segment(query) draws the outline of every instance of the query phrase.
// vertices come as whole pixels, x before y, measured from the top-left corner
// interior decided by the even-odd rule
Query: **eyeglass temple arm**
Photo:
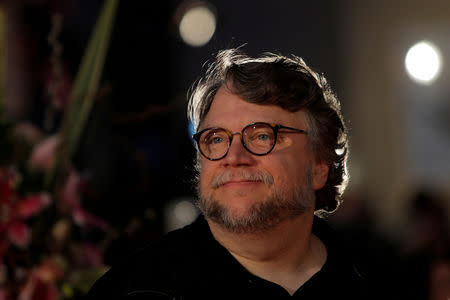
[[[306,130],[295,128],[290,127],[281,125],[278,125],[278,128],[281,129],[287,129],[295,131],[300,133],[307,134],[309,133]]]

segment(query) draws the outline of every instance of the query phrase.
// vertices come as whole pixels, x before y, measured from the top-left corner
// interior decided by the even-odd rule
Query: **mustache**
[[[249,181],[262,182],[268,185],[273,185],[274,180],[272,175],[266,172],[260,171],[248,171],[242,170],[237,172],[235,171],[227,171],[221,174],[214,176],[211,182],[212,189],[216,189],[234,179]]]

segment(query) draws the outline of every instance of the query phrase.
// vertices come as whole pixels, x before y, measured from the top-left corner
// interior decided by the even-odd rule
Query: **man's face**
[[[201,168],[199,184],[199,205],[206,217],[231,231],[240,233],[260,231],[273,227],[282,221],[299,215],[307,211],[312,211],[314,206],[314,190],[320,189],[325,184],[328,168],[322,163],[315,162],[312,154],[309,149],[306,135],[281,129],[278,134],[277,142],[272,152],[264,156],[257,156],[250,153],[244,148],[238,135],[234,135],[228,154],[223,159],[216,161],[211,161],[201,156]],[[256,122],[276,123],[286,126],[307,130],[304,111],[288,112],[277,106],[259,105],[246,102],[238,96],[233,94],[226,88],[222,87],[218,91],[208,112],[199,129],[210,127],[219,127],[227,129],[233,132],[240,132],[246,125]]]

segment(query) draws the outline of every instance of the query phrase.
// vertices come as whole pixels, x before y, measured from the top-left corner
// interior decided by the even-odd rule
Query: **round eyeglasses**
[[[291,130],[297,133],[307,134],[307,131],[300,129],[285,126],[278,124],[259,122],[252,123],[244,127],[241,132],[231,132],[226,129],[217,127],[204,129],[193,135],[193,139],[196,141],[201,154],[206,158],[213,161],[222,159],[227,155],[234,135],[238,134],[240,135],[242,144],[247,151],[255,155],[261,156],[269,154],[275,147],[277,140],[278,131],[281,129]]]

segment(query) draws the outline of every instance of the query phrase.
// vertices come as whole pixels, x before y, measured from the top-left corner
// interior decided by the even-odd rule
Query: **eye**
[[[205,131],[205,135],[203,139],[204,144],[211,145],[215,145],[220,144],[226,142],[226,140],[227,136],[225,132],[221,130],[211,130],[206,132]]]
[[[271,128],[261,127],[253,127],[246,130],[245,134],[248,141],[255,143],[265,143],[272,142],[274,137],[273,132]]]
[[[266,141],[270,139],[271,137],[269,135],[264,133],[259,133],[261,134],[258,134],[256,138],[261,141]]]
[[[218,144],[223,142],[224,141],[223,137],[217,136],[213,136],[213,138],[212,138],[210,143],[214,144]]]

